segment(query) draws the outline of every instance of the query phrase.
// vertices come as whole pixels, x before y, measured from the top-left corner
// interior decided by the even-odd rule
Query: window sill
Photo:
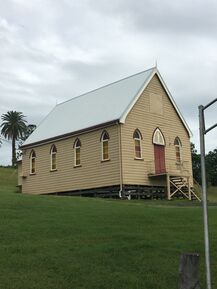
[[[75,165],[72,167],[77,168],[82,167],[81,163],[80,165]]]
[[[28,175],[32,176],[37,174],[36,173],[31,173]]]
[[[134,160],[144,161],[144,158],[139,158],[135,157]]]
[[[110,159],[104,159],[106,160],[101,160],[101,163],[110,161]]]
[[[179,161],[181,162],[176,162],[176,165],[180,165],[179,166],[183,165],[183,162]]]
[[[54,172],[58,170],[57,169],[51,169],[50,172]]]

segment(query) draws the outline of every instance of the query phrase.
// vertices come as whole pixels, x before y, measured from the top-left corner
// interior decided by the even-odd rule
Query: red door
[[[154,144],[154,148],[155,162],[155,173],[158,174],[166,172],[165,161],[165,147],[161,145],[158,145]]]

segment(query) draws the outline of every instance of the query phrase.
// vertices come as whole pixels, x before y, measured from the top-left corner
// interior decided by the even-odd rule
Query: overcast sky
[[[207,103],[217,97],[217,2],[209,0],[203,1],[184,0],[180,1],[162,0],[79,0],[0,0],[0,115],[10,110],[15,110],[23,112],[29,123],[38,124],[56,104],[90,90],[154,66],[157,60],[158,68],[194,135],[192,139],[198,149],[198,105]],[[4,142],[0,150],[0,164],[9,164],[11,159],[10,150],[10,144]],[[217,147],[217,129],[209,133],[206,140],[207,150],[212,150]],[[207,112],[207,126],[217,123],[217,104]]]

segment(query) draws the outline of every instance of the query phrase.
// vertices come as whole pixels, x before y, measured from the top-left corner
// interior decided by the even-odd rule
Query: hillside
[[[0,167],[0,182],[1,190],[3,186],[4,187],[7,189],[13,190],[17,184],[17,170],[9,167]]]
[[[0,218],[1,222],[0,231],[0,253],[1,257],[0,268],[0,278],[1,288],[8,289],[74,289],[139,289],[143,288],[154,289],[177,288],[178,270],[180,254],[184,252],[197,252],[201,255],[200,266],[200,274],[203,286],[204,282],[203,233],[202,210],[200,206],[191,206],[191,202],[175,201],[125,201],[72,197],[44,196],[32,196],[15,193],[16,173],[13,169],[0,169]],[[209,208],[211,240],[211,253],[213,280],[213,288],[217,287],[217,269],[215,265],[217,257],[217,230],[217,207],[213,206]]]

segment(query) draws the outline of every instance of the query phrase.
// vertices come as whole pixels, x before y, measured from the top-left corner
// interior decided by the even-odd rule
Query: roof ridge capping
[[[59,106],[66,103],[76,99],[84,96],[88,94],[104,88],[117,83],[128,79],[136,76],[143,73],[147,72],[151,70],[157,70],[156,66],[154,67],[152,67],[148,69],[141,71],[132,75],[122,78],[118,80],[105,85],[99,87],[94,89],[81,94],[66,100],[56,105],[57,106]]]

